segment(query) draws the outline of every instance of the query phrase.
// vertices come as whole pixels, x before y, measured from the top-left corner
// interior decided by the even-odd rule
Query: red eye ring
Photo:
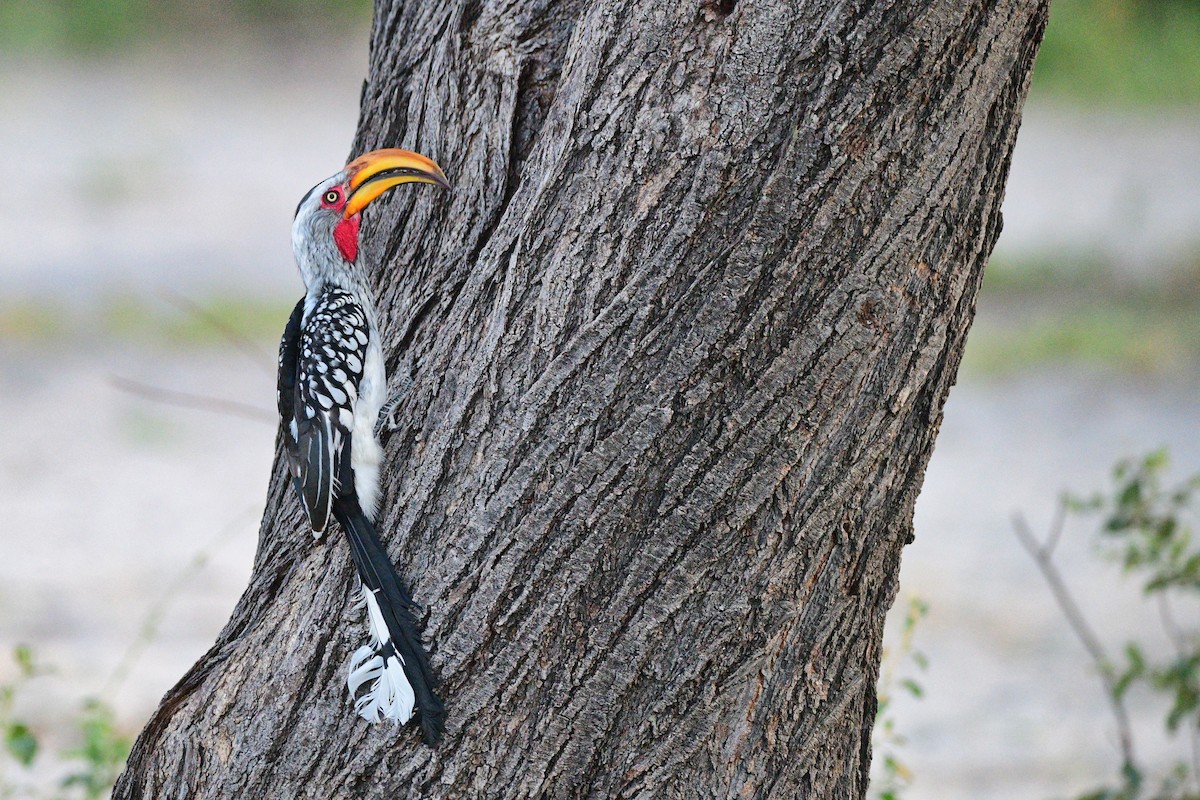
[[[325,193],[323,200],[329,205],[336,204],[340,199],[340,193],[336,190],[330,190]]]

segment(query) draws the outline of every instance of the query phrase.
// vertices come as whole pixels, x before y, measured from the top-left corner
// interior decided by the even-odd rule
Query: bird
[[[290,477],[315,537],[320,538],[333,519],[339,523],[348,541],[367,618],[368,642],[352,654],[346,684],[358,714],[371,723],[390,719],[401,725],[418,716],[424,742],[435,746],[444,732],[445,709],[416,622],[417,607],[391,561],[374,525],[379,516],[381,449],[378,437],[381,416],[399,397],[390,398],[376,304],[359,256],[361,211],[391,188],[407,183],[429,183],[447,190],[451,187],[442,169],[431,159],[410,151],[392,148],[371,151],[349,162],[342,170],[314,186],[298,203],[292,227],[293,251],[306,291],[290,315],[280,344],[277,401]]]

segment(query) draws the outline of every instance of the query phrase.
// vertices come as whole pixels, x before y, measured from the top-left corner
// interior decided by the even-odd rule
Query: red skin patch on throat
[[[357,215],[341,221],[334,227],[333,235],[336,245],[347,262],[354,262],[357,258],[360,217]]]

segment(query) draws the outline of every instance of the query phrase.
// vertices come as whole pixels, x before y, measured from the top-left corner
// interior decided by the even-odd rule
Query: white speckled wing
[[[370,334],[366,313],[349,292],[338,289],[326,289],[317,299],[304,321],[300,340],[293,412],[298,459],[297,478],[302,500],[315,533],[323,532],[328,523],[334,497],[355,478],[347,454],[354,426],[355,413]]]

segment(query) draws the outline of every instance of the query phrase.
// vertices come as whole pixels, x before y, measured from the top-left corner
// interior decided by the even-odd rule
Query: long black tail
[[[335,501],[332,512],[345,531],[364,591],[372,637],[370,645],[359,649],[352,661],[348,684],[352,695],[365,683],[369,689],[355,700],[358,713],[373,722],[384,716],[406,723],[415,702],[425,742],[431,746],[439,740],[444,730],[445,708],[433,690],[437,683],[421,640],[414,614],[416,606],[397,574],[374,528],[352,496]]]

